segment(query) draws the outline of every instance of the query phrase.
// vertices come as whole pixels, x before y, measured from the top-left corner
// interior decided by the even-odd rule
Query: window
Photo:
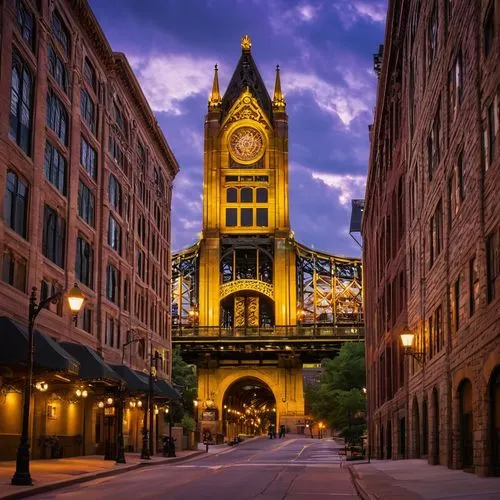
[[[268,201],[268,192],[266,188],[258,188],[256,192],[256,199],[257,203],[267,203]]]
[[[437,8],[436,4],[434,4],[429,21],[427,37],[427,45],[428,65],[429,69],[431,68],[436,56],[437,51],[438,35],[438,27]]]
[[[410,221],[414,220],[416,214],[418,195],[418,171],[416,166],[410,178],[409,185],[409,203]]]
[[[268,212],[267,208],[257,208],[256,211],[256,216],[257,224],[255,224],[259,227],[267,227],[268,225]]]
[[[226,202],[229,203],[233,203],[237,202],[237,189],[233,188],[229,188],[226,192]]]
[[[465,185],[464,180],[463,159],[463,150],[458,154],[456,166],[457,188],[457,198],[461,201],[463,201],[465,197]]]
[[[449,32],[449,28],[453,13],[453,0],[445,0],[445,6],[444,4],[445,10],[445,27],[447,32]]]
[[[121,253],[121,227],[113,216],[109,214],[108,233],[108,245],[119,254]]]
[[[495,155],[495,141],[497,129],[497,121],[495,118],[495,107],[493,101],[487,108],[485,129],[484,132],[484,143],[485,165],[486,171],[493,163]]]
[[[430,266],[432,266],[437,257],[440,253],[442,249],[443,242],[442,241],[443,236],[442,215],[442,203],[440,200],[437,205],[434,213],[430,220]]]
[[[68,127],[69,121],[67,112],[64,106],[53,90],[50,90],[47,95],[47,115],[46,120],[47,126],[54,131],[63,144],[67,145],[68,141]]]
[[[116,324],[115,326],[116,321],[115,319],[109,316],[107,316],[106,327],[105,344],[110,345],[108,346],[114,347],[115,341],[115,332]]]
[[[81,93],[80,108],[82,118],[89,128],[94,135],[96,134],[96,116],[95,105],[93,101],[86,90],[81,89]]]
[[[33,15],[26,7],[25,3],[20,0],[16,0],[16,21],[22,37],[27,43],[31,50],[34,50],[34,43],[35,39],[34,32],[35,32]]]
[[[253,201],[253,189],[249,188],[243,188],[240,194],[240,198],[242,203],[252,203]]]
[[[500,233],[498,230],[487,238],[486,246],[487,268],[487,290],[488,304],[496,297],[496,290],[498,278],[500,275]]]
[[[145,281],[145,271],[146,265],[145,258],[145,254],[142,250],[138,249],[136,251],[136,271],[138,276],[144,281]]]
[[[79,318],[79,327],[83,330],[90,334],[92,334],[93,328],[92,329],[93,323],[93,310],[86,307],[84,307],[83,311],[80,312],[78,316]]]
[[[41,281],[40,294],[40,299],[41,301],[45,300],[50,297],[53,296],[62,291],[62,287],[57,283],[45,279]],[[63,301],[59,299],[55,304],[49,303],[44,307],[51,311],[60,316],[62,316],[63,310]]]
[[[93,147],[91,147],[88,141],[82,136],[81,141],[80,162],[86,172],[95,180],[97,179],[97,154]]]
[[[47,180],[50,182],[64,195],[66,194],[66,160],[57,148],[47,141],[45,147],[44,174]]]
[[[462,101],[463,93],[463,73],[462,52],[460,50],[455,59],[453,66],[448,75],[449,89],[450,121],[454,121],[457,115],[458,108]]]
[[[440,155],[440,109],[438,104],[438,109],[431,126],[431,130],[427,140],[428,152],[428,174],[429,180],[431,182],[434,170],[438,167]]]
[[[55,38],[59,43],[66,56],[69,56],[70,52],[70,39],[68,31],[66,27],[59,14],[54,10],[52,17],[52,31]]]
[[[117,268],[112,265],[108,263],[106,271],[106,298],[113,303],[118,304],[119,302],[120,280],[120,274]]]
[[[128,168],[128,164],[126,156],[123,152],[121,147],[119,143],[114,135],[110,128],[109,141],[109,153],[119,167],[127,173]],[[145,194],[141,194],[141,199],[144,203]],[[141,180],[144,185],[144,179],[141,179]]]
[[[454,169],[448,181],[448,193],[449,215],[448,224],[450,225],[456,215],[465,196],[464,185],[463,162],[463,151],[461,151],[458,156]]]
[[[246,227],[254,226],[253,225],[253,209],[251,208],[245,208],[241,209],[241,226]]]
[[[146,243],[146,220],[144,216],[143,215],[139,215],[137,221],[137,235],[139,236],[140,240],[144,246]]]
[[[114,101],[113,105],[115,120],[117,125],[124,135],[126,138],[127,136],[127,126],[123,111],[122,106],[120,102]]]
[[[234,227],[237,226],[237,209],[235,208],[226,208],[226,226],[230,227]]]
[[[97,82],[96,73],[92,65],[88,59],[89,58],[85,58],[83,71],[83,75],[85,80],[94,91],[95,92],[96,92],[97,86]]]
[[[15,256],[10,251],[6,251],[3,256],[2,281],[14,287],[22,292],[26,292],[26,260]]]
[[[44,211],[43,244],[43,255],[60,267],[64,269],[65,251],[66,247],[65,220],[53,209],[46,205],[45,204]]]
[[[129,287],[130,287],[128,279],[125,279],[123,285],[123,308],[125,311],[129,311],[129,303],[130,291]]]
[[[473,256],[469,261],[469,316],[473,316],[477,308],[479,300],[479,275],[477,265],[478,267],[477,259]]]
[[[444,344],[443,326],[442,315],[442,308],[440,305],[435,311],[429,320],[429,357],[432,358],[434,354],[440,352]]]
[[[495,38],[495,28],[494,13],[493,2],[488,12],[485,20],[483,29],[484,45],[484,51],[485,57],[488,57],[492,51],[493,46]]]
[[[79,182],[78,199],[78,215],[90,226],[94,227],[94,215],[95,199],[93,194],[89,188],[81,181]]]
[[[28,185],[20,179],[17,174],[10,170],[8,170],[7,174],[5,195],[4,200],[4,220],[7,225],[25,239],[27,235],[27,224],[28,202]]]
[[[27,155],[31,155],[31,142],[33,103],[33,78],[30,69],[17,52],[14,49],[12,59],[11,90],[9,125],[9,135],[16,143]]]
[[[452,307],[452,311],[451,324],[454,332],[456,333],[460,328],[460,296],[461,280],[459,276],[455,282],[453,288]]]
[[[117,212],[121,214],[121,187],[118,181],[114,175],[110,174],[108,188],[108,195],[110,204],[113,209]]]
[[[76,252],[75,271],[76,279],[88,287],[92,288],[93,284],[93,250],[91,244],[81,237],[79,236],[76,243]]]
[[[64,91],[67,92],[67,74],[65,66],[63,61],[59,57],[53,47],[49,44],[48,52],[49,68],[49,72]]]

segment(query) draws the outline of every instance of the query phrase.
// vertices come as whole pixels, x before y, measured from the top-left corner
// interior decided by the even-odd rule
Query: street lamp
[[[415,335],[409,329],[405,329],[400,335],[401,340],[403,347],[403,351],[404,355],[409,355],[416,359],[421,364],[425,362],[425,352],[419,352],[413,350],[413,346]]]
[[[199,436],[198,423],[199,417],[198,413],[199,401],[200,400],[197,399],[193,400],[195,424],[196,429],[195,436],[196,443],[200,442],[199,441]]]
[[[49,297],[41,301],[37,305],[37,289],[33,286],[29,301],[28,336],[27,367],[27,374],[25,382],[24,395],[23,410],[22,431],[16,459],[16,470],[11,480],[11,484],[16,485],[33,485],[30,470],[30,454],[29,431],[29,425],[31,413],[31,395],[33,379],[34,332],[34,326],[35,320],[39,313],[44,308],[50,303],[59,301],[63,295],[62,290]],[[67,294],[68,306],[75,317],[81,308],[85,298],[75,282],[74,286]]]

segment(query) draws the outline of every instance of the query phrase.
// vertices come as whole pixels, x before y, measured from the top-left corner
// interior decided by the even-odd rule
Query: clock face
[[[235,130],[231,135],[229,139],[229,147],[231,154],[236,161],[243,163],[251,163],[256,161],[261,158],[264,152],[264,139],[261,133],[256,129],[248,126],[244,126]]]

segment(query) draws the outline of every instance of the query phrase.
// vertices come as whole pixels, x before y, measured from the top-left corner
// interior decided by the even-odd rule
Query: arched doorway
[[[386,439],[387,443],[386,450],[387,459],[392,459],[392,426],[391,421],[389,418],[387,425],[387,434]]]
[[[490,465],[491,475],[500,476],[500,366],[497,366],[494,371],[490,379],[489,386],[490,416]]]
[[[440,438],[439,434],[440,428],[440,417],[439,400],[438,393],[435,387],[432,392],[432,416],[433,420],[432,425],[432,442],[433,446],[432,451],[432,464],[440,464]]]
[[[399,421],[398,445],[399,458],[405,458],[406,456],[406,421],[405,417],[401,417]]]
[[[382,424],[380,427],[380,434],[379,438],[380,446],[380,459],[384,459],[384,444],[385,446],[384,437],[384,427]]]
[[[473,416],[472,393],[472,385],[469,379],[465,379],[460,384],[458,389],[459,397],[459,414],[460,436],[462,467],[465,469],[470,469],[473,465]]]
[[[428,406],[427,401],[425,398],[422,405],[422,454],[427,457],[428,454]]]
[[[231,438],[235,437],[239,434],[259,435],[267,432],[270,425],[277,425],[276,416],[276,399],[270,387],[264,382],[254,377],[242,377],[231,384],[227,389],[223,397],[222,416],[222,429],[226,437]]]
[[[412,408],[412,416],[413,438],[413,442],[414,458],[420,458],[420,417],[419,412],[418,401],[416,397],[414,397]]]

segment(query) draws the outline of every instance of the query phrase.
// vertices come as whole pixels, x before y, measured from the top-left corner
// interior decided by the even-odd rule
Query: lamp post
[[[78,388],[75,392],[75,395],[80,399],[81,397],[82,403],[82,456],[86,455],[85,454],[85,421],[86,423],[85,407],[86,399],[88,395],[88,391],[86,389],[82,389]]]
[[[196,431],[195,434],[195,439],[197,445],[199,441],[198,419],[198,411],[199,401],[200,400],[196,399],[194,400],[193,400],[195,424]]]
[[[58,292],[52,296],[40,301],[37,305],[37,298],[36,287],[33,286],[29,301],[28,336],[27,369],[27,373],[24,390],[23,414],[22,425],[22,431],[16,459],[16,470],[11,480],[11,484],[16,485],[33,485],[30,470],[30,454],[29,431],[29,425],[31,413],[31,396],[33,377],[34,334],[34,326],[35,320],[42,309],[52,302],[57,302],[63,295],[62,291]],[[75,316],[80,310],[85,298],[81,291],[75,283],[74,287],[68,292],[67,297],[70,310]]]
[[[156,366],[153,368],[153,362],[155,362],[162,357],[156,351],[153,357],[152,346],[150,352],[149,381],[148,393],[146,399],[146,403],[144,412],[143,431],[143,437],[141,455],[141,459],[149,460],[153,451],[153,424],[154,420],[153,405],[153,399],[154,383],[153,378],[156,374]],[[148,413],[150,416],[149,434],[148,431]]]

